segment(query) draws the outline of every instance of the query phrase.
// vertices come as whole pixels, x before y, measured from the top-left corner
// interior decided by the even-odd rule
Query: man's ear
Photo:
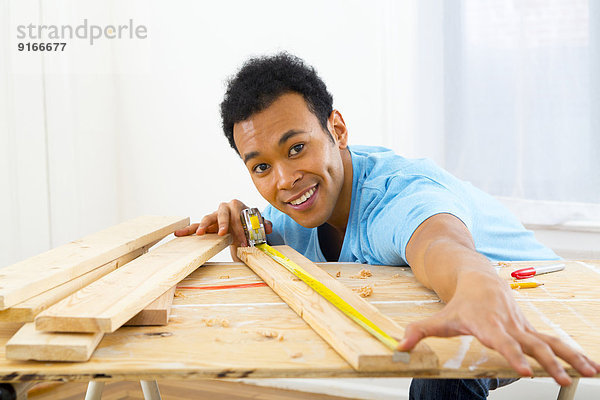
[[[341,149],[347,148],[348,138],[348,133],[346,125],[344,119],[339,111],[334,109],[330,115],[327,123],[329,131],[334,139],[337,146]]]

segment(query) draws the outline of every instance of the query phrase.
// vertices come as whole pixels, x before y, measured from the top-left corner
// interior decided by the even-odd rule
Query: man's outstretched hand
[[[428,336],[447,337],[461,335],[473,335],[484,345],[497,351],[505,357],[513,368],[522,376],[532,376],[533,372],[524,354],[532,357],[562,386],[568,385],[572,382],[557,357],[561,358],[574,367],[582,376],[590,377],[600,373],[600,365],[579,352],[558,338],[537,332],[525,318],[513,297],[507,283],[503,281],[495,284],[495,277],[474,276],[470,285],[477,281],[477,287],[464,291],[458,285],[456,293],[447,305],[438,313],[424,320],[410,324],[406,329],[404,338],[400,343],[400,350],[405,351],[412,349],[420,340]],[[490,280],[491,287],[482,283]]]
[[[557,358],[562,359],[574,367],[582,376],[590,377],[600,373],[600,365],[570,346],[561,339],[537,332],[526,319],[515,300],[508,283],[500,278],[486,257],[476,251],[470,232],[459,219],[449,214],[437,214],[423,222],[414,233],[407,247],[408,261],[417,279],[426,286],[434,290],[446,304],[441,311],[429,318],[410,324],[407,328],[399,349],[404,351],[412,349],[418,341],[429,336],[447,337],[461,335],[473,335],[484,345],[499,352],[521,376],[531,376],[533,372],[525,356],[532,356],[561,386],[569,385],[572,381]]]

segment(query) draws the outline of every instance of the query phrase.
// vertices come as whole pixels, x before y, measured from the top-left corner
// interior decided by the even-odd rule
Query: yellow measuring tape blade
[[[392,350],[397,352],[399,344],[397,340],[390,336],[334,292],[311,275],[299,265],[285,256],[277,250],[265,243],[256,245],[257,249],[258,248],[303,281],[342,312],[358,324]]]

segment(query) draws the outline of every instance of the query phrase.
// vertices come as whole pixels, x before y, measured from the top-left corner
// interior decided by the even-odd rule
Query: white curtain
[[[436,46],[436,41],[443,43],[443,52],[433,56],[420,56],[421,62],[439,64],[436,75],[443,84],[434,95],[421,100],[421,120],[431,113],[430,119],[442,121],[443,133],[435,143],[437,159],[451,172],[496,196],[508,197],[507,204],[519,212],[521,219],[533,224],[558,224],[573,220],[600,220],[600,2],[593,0],[554,0],[550,1],[518,0],[460,0],[421,3],[421,54]],[[430,25],[437,29],[441,21],[440,34],[427,39],[426,31]],[[420,82],[428,79],[420,75]]]

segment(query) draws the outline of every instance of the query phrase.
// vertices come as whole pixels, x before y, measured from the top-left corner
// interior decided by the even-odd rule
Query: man
[[[420,339],[430,336],[474,335],[485,345],[500,352],[521,376],[530,376],[532,372],[524,354],[534,357],[560,385],[569,385],[571,380],[557,359],[562,358],[587,377],[600,372],[600,365],[574,350],[561,340],[538,332],[527,322],[514,300],[508,285],[498,277],[490,261],[509,260],[556,259],[556,255],[536,241],[528,231],[494,199],[425,160],[407,160],[384,148],[348,145],[348,131],[340,112],[332,108],[332,97],[314,70],[286,52],[274,56],[250,59],[229,83],[221,109],[225,135],[243,160],[258,191],[270,204],[263,213],[270,244],[288,244],[314,261],[349,261],[385,265],[409,265],[419,281],[436,292],[446,304],[442,311],[430,318],[409,325],[400,344],[400,350],[411,350]],[[487,398],[488,390],[510,382],[496,379],[456,380],[415,379],[411,385],[411,398]],[[176,235],[232,232],[234,239],[233,249],[246,244],[239,214],[246,206],[239,199],[219,205],[218,210],[204,217],[201,222],[178,231]]]

